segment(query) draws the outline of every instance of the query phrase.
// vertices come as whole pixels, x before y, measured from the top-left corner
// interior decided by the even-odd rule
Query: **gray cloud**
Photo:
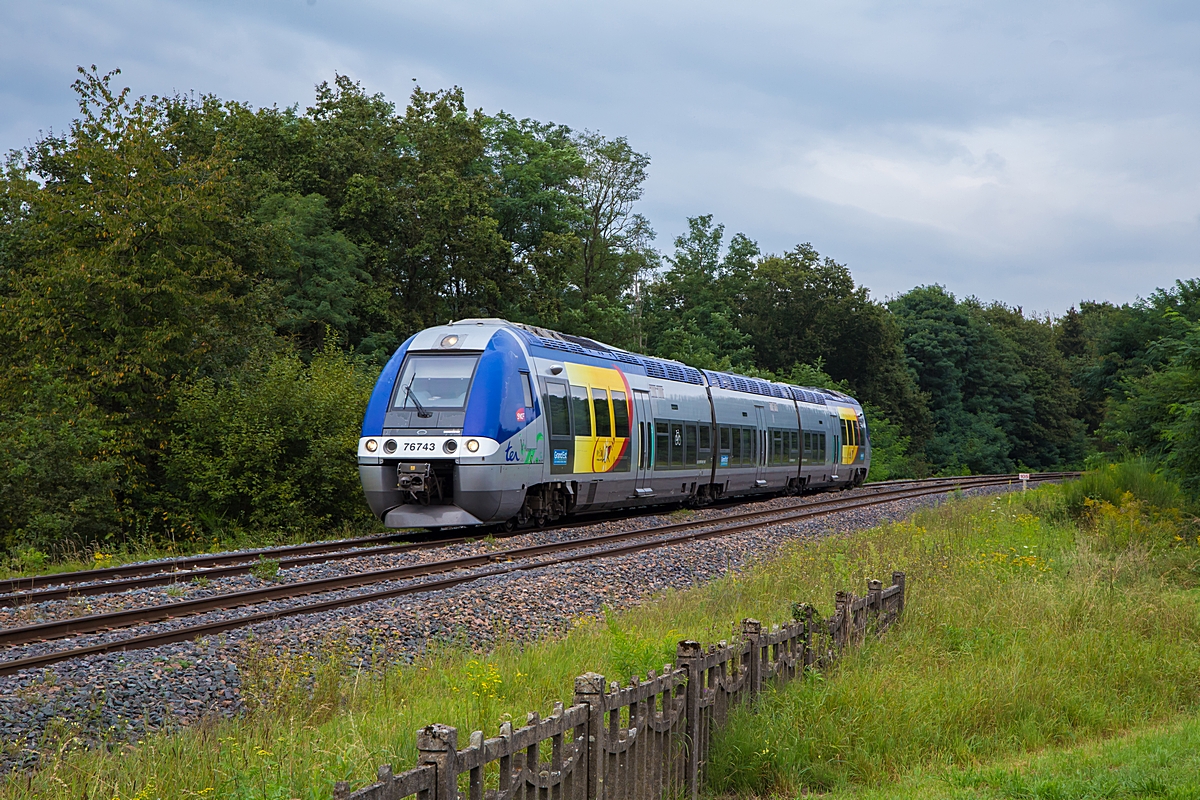
[[[644,206],[666,248],[689,214],[709,213],[775,252],[805,241],[848,265],[879,297],[939,281],[957,292],[1058,313],[1081,298],[1123,301],[1200,272],[1200,158],[1193,147],[1200,129],[1200,12],[1190,3],[623,3],[340,2],[295,0],[260,3],[111,2],[7,4],[0,11],[7,48],[0,56],[0,147],[21,147],[46,127],[64,128],[73,114],[70,84],[76,63],[120,68],[137,94],[197,90],[261,105],[307,103],[315,83],[341,71],[402,104],[416,76],[425,88],[462,85],[471,104],[622,136],[654,158]]]

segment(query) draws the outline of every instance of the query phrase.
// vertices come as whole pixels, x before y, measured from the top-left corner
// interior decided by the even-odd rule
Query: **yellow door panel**
[[[594,452],[596,448],[597,438],[592,436],[576,436],[574,450],[575,460],[573,472],[586,474],[594,472]]]

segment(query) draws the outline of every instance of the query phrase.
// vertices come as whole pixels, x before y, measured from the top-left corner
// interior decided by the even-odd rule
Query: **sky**
[[[1200,2],[1071,3],[1067,2],[654,2],[413,2],[98,0],[71,2],[0,0],[0,150],[27,146],[43,131],[65,129],[77,110],[70,87],[77,65],[122,69],[118,83],[144,95],[194,91],[263,106],[309,105],[315,84],[344,73],[402,106],[415,83],[428,90],[461,85],[471,106],[623,137],[652,159],[640,211],[653,223],[659,248],[668,252],[690,216],[712,213],[729,235],[742,231],[770,253],[806,242],[846,266],[880,300],[918,285],[940,283],[954,293],[1057,315],[1083,300],[1126,302],[1200,273]]]

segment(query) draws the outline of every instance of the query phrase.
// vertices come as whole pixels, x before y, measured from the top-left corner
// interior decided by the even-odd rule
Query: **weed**
[[[260,556],[259,560],[250,567],[250,574],[254,577],[262,581],[274,581],[277,577],[280,570],[280,562],[276,559],[267,559]]]
[[[185,593],[185,588],[179,584],[175,583],[167,586],[165,591],[168,597],[175,598],[182,597]]]

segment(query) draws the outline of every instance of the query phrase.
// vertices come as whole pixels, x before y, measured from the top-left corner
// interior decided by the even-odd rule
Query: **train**
[[[583,512],[682,505],[701,506],[727,498],[787,494],[854,487],[866,480],[871,460],[870,435],[860,402],[841,392],[694,368],[676,361],[642,355],[585,338],[500,319],[466,319],[422,330],[405,341],[385,365],[366,405],[357,455],[360,480],[371,511],[389,528],[514,527],[542,525]]]

